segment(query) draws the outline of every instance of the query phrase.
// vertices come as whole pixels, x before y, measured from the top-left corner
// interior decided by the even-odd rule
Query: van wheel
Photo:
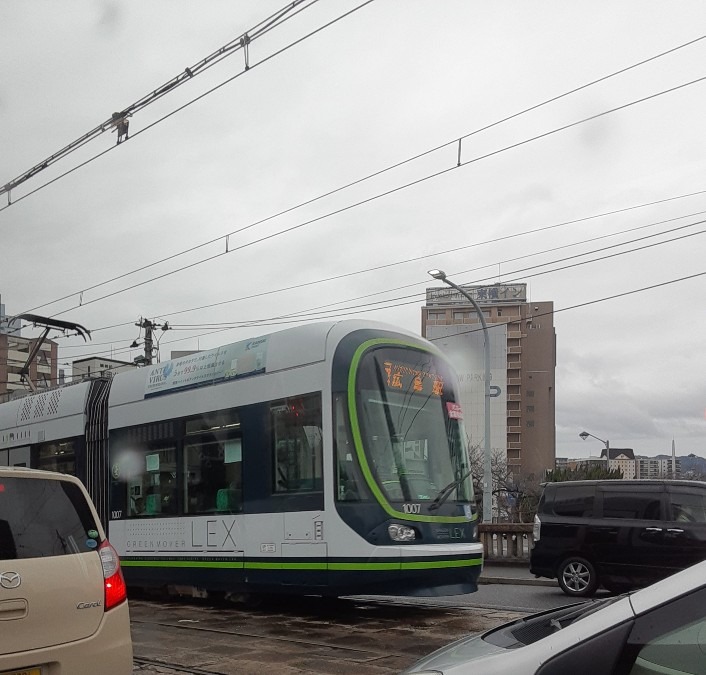
[[[563,561],[560,565],[557,572],[558,581],[561,588],[564,593],[570,596],[577,597],[584,597],[593,595],[598,587],[598,580],[597,575],[593,566],[588,560],[580,557],[571,557]]]

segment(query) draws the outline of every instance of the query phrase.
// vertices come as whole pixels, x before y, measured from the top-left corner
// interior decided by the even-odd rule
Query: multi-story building
[[[21,370],[26,367],[28,359],[39,339],[22,337],[21,332],[21,321],[12,319],[6,316],[4,304],[0,303],[0,402],[7,400],[16,392],[29,390],[29,385],[21,380]],[[57,384],[57,343],[51,340],[44,340],[36,355],[30,364],[27,376],[36,388],[44,388]]]
[[[494,453],[502,453],[514,475],[543,477],[544,472],[555,466],[555,381],[556,347],[552,302],[527,302],[525,284],[495,284],[490,286],[464,286],[463,290],[478,303],[488,326],[492,385],[499,388],[498,395],[491,398],[491,446]],[[465,426],[473,445],[484,447],[484,332],[474,308],[462,294],[451,288],[427,288],[425,305],[422,309],[422,335],[431,340],[449,355],[459,374]]]
[[[630,480],[636,478],[636,463],[633,449],[627,448],[611,448],[602,450],[601,458],[606,460],[608,470],[620,470],[622,474],[623,479]]]
[[[34,338],[26,338],[11,334],[0,334],[0,399],[8,399],[14,392],[28,390],[28,385],[22,382],[20,374],[38,340]],[[29,365],[28,378],[39,388],[45,388],[57,384],[57,343],[51,340],[44,340],[36,356]]]
[[[637,457],[635,461],[636,467],[636,478],[641,479],[674,479],[681,477],[681,463],[679,459],[663,458]]]
[[[681,477],[681,462],[679,458],[663,457],[635,457],[632,449],[609,448],[609,454],[604,448],[600,458],[586,458],[580,459],[556,458],[556,468],[575,469],[582,466],[586,467],[598,462],[605,468],[612,470],[617,469],[621,471],[623,479],[672,479]]]

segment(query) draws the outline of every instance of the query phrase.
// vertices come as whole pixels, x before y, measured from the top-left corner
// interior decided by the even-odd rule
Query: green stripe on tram
[[[246,561],[242,562],[232,561],[225,562],[190,560],[139,560],[121,559],[121,564],[126,567],[181,568],[228,569],[279,570],[354,571],[409,570],[456,568],[470,567],[482,565],[482,557],[451,560],[417,561],[355,562],[322,562],[316,561],[294,562],[262,562]]]

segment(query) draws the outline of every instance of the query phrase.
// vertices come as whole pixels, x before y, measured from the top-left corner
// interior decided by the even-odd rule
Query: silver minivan
[[[100,673],[104,675],[127,675],[132,673],[132,647],[127,596],[118,556],[106,537],[90,498],[80,481],[72,476],[17,467],[0,467],[0,674],[7,675],[76,675],[84,673]]]

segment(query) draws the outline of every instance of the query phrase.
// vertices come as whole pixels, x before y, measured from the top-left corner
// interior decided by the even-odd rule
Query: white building
[[[88,357],[90,358],[79,359],[72,362],[72,380],[77,381],[89,377],[97,377],[108,373],[115,374],[128,370],[132,370],[136,367],[134,363],[128,362],[102,357]]]
[[[604,459],[607,459],[607,468],[610,470],[620,470],[624,479],[629,480],[636,478],[636,463],[633,449],[627,448],[609,448],[608,452],[605,448],[600,456]]]

